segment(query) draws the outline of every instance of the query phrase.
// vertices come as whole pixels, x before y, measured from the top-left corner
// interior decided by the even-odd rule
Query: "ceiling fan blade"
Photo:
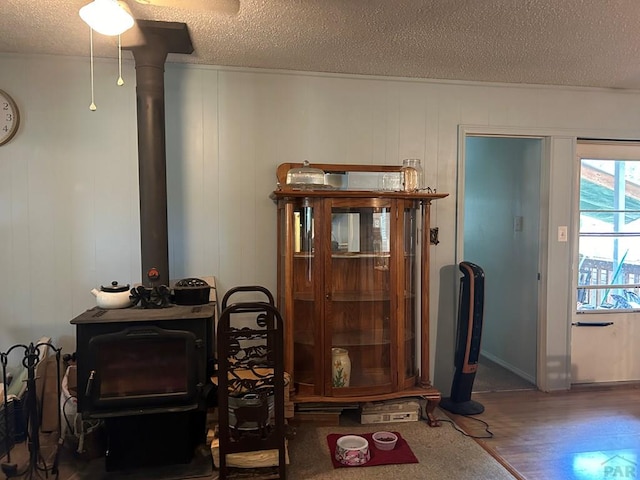
[[[138,4],[165,7],[169,7],[190,10],[195,10],[210,11],[218,13],[233,14],[237,14],[240,8],[240,0],[136,0]]]

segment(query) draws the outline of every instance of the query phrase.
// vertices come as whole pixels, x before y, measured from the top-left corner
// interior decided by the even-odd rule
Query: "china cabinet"
[[[277,171],[279,186],[272,196],[277,205],[278,239],[278,307],[285,321],[285,368],[292,376],[293,400],[297,403],[322,402],[366,402],[408,397],[427,398],[427,414],[431,425],[437,424],[432,411],[442,398],[429,380],[429,286],[430,210],[431,202],[447,195],[424,190],[406,192],[402,190],[401,167],[317,164],[313,166],[325,172],[325,184],[307,187],[286,185],[286,172],[301,164],[282,164]]]

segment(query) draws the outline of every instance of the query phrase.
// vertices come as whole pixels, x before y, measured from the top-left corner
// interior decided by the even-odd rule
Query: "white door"
[[[576,307],[572,315],[571,338],[571,366],[572,384],[630,381],[640,381],[640,357],[637,352],[637,346],[640,341],[640,177],[640,143],[579,141],[576,149],[580,175],[578,207],[578,234],[575,259]]]

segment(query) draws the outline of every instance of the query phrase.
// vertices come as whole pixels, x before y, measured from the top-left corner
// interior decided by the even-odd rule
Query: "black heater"
[[[457,336],[455,360],[455,370],[450,397],[441,399],[440,407],[455,414],[468,415],[481,414],[484,410],[483,405],[471,399],[472,388],[478,366],[480,350],[483,315],[484,295],[484,271],[478,266],[469,262],[462,262],[458,265],[463,276],[460,280],[460,287]]]

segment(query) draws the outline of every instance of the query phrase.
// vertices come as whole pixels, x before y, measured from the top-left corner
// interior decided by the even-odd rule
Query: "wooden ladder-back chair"
[[[285,419],[284,415],[285,399],[284,347],[283,320],[274,303],[272,294],[263,286],[241,286],[229,290],[223,298],[217,330],[218,380],[219,479],[224,480],[228,477],[227,454],[265,450],[278,450],[277,472],[280,479],[286,479]],[[241,293],[266,295],[268,301],[245,301],[228,304],[230,296]]]

